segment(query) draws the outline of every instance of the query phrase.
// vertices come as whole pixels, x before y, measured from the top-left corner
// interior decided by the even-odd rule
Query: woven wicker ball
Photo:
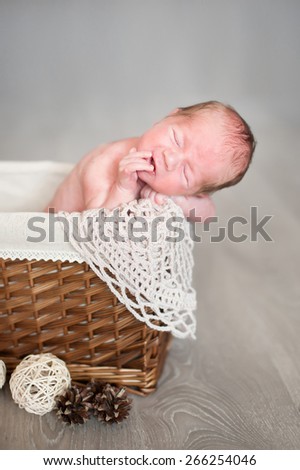
[[[30,355],[23,359],[13,372],[9,383],[13,399],[20,407],[31,413],[42,415],[52,410],[55,405],[55,397],[63,393],[71,385],[71,378],[68,370],[64,362],[51,353],[36,355]]]
[[[6,368],[5,364],[1,359],[0,361],[0,389],[2,388],[5,383],[6,379]]]

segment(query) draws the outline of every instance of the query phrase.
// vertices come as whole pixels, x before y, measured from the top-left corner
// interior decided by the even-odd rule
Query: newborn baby
[[[148,197],[155,203],[162,204],[166,197],[171,197],[182,209],[185,216],[190,216],[189,220],[201,218],[201,222],[214,215],[214,205],[209,195],[219,189],[233,185],[240,181],[249,167],[255,147],[254,137],[248,125],[233,108],[215,101],[211,101],[184,108],[178,108],[153,126],[141,136],[120,140],[98,147],[85,156],[74,168],[57,190],[46,210],[82,211],[93,208],[102,208],[112,209],[123,203],[129,202],[135,199]]]

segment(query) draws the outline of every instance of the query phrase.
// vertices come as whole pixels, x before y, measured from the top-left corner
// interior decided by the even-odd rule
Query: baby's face
[[[158,192],[169,195],[191,195],[200,191],[205,185],[218,184],[225,179],[229,171],[229,164],[220,158],[223,141],[220,121],[206,113],[191,120],[179,115],[174,114],[157,123],[140,137],[137,149],[152,152],[152,162],[155,168],[153,172],[143,171],[138,172],[139,178]]]

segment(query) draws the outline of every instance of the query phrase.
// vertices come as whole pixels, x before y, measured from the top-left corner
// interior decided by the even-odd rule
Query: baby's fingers
[[[152,156],[152,152],[150,151],[136,151],[135,147],[134,149],[133,147],[129,152],[129,154],[122,158],[125,159],[129,157],[133,157],[133,156],[141,158],[150,158]]]
[[[145,185],[142,189],[140,193],[141,198],[148,198],[152,190],[148,185]]]
[[[155,191],[150,187],[148,186],[144,186],[146,187],[143,187],[140,194],[142,198],[149,198],[154,204],[158,204],[161,205],[165,203],[167,199],[168,198],[164,195]]]
[[[148,162],[143,160],[139,160],[137,161],[133,161],[129,163],[124,163],[119,165],[119,168],[120,172],[123,172],[128,174],[137,171],[143,171],[141,170],[149,171],[153,171],[154,167]]]
[[[158,193],[156,193],[155,196],[155,202],[160,205],[164,204],[167,200],[167,197],[162,194]]]

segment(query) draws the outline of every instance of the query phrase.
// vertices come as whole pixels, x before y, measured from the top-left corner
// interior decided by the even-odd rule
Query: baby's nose
[[[180,160],[180,155],[177,154],[172,152],[166,151],[164,151],[165,163],[166,163],[167,171],[170,171],[175,170]]]

